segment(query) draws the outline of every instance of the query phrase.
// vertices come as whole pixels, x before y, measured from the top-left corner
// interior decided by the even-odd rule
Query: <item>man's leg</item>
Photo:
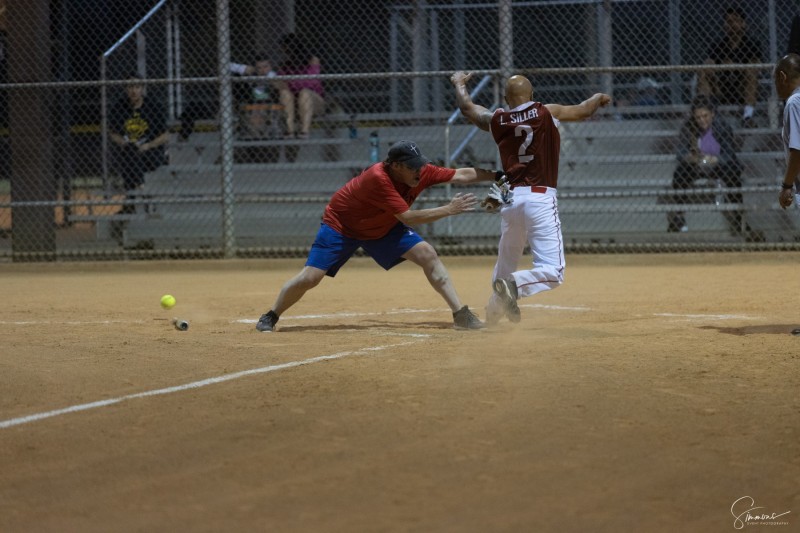
[[[721,183],[727,188],[740,188],[742,184],[741,177],[743,170],[742,164],[735,160],[734,162],[719,164],[711,176],[716,180]],[[743,223],[743,209],[738,209],[733,211],[723,211],[723,214],[728,224],[730,233],[735,236],[742,235],[747,232],[748,228]],[[726,203],[742,205],[743,201],[743,195],[739,192],[728,193],[725,198]]]
[[[524,216],[524,201],[521,196],[510,206],[503,208],[500,214],[501,218],[501,235],[498,248],[498,256],[493,270],[491,282],[494,286],[496,280],[513,280],[513,274],[517,269],[519,260],[523,254],[524,248],[527,241],[527,229]],[[507,316],[511,320],[518,322],[520,317],[518,308],[514,302],[510,302],[493,291],[486,307],[486,319],[488,324],[493,324],[499,321],[503,316]]]
[[[423,241],[415,245],[401,256],[405,259],[409,260],[422,267],[430,284],[444,299],[450,307],[453,313],[454,328],[461,330],[478,330],[486,327],[469,308],[462,305],[446,269],[432,246]]]
[[[134,199],[132,193],[137,187],[143,183],[144,167],[142,162],[141,155],[133,145],[127,145],[115,148],[115,165],[117,172],[120,176],[125,193],[125,203],[118,212],[118,214],[131,214],[135,212],[135,206],[131,203],[126,203]]]
[[[135,174],[132,168],[132,158],[133,152],[129,150],[127,146],[119,146],[113,143],[111,146],[111,163],[112,169],[119,177],[122,183],[123,189],[127,190],[134,187],[129,185],[135,178]]]
[[[422,268],[430,284],[444,299],[454,313],[462,308],[461,302],[451,281],[448,273],[433,247],[426,242],[420,242],[403,255],[402,257],[413,262]]]
[[[508,319],[513,322],[519,322],[522,317],[516,300],[544,291],[554,289],[562,284],[565,265],[563,241],[554,189],[547,194],[515,192],[514,199],[515,219],[523,212],[522,220],[517,219],[504,231],[501,244],[506,235],[514,235],[515,239],[508,239],[506,245],[510,247],[504,250],[501,246],[501,254],[505,254],[507,264],[521,247],[518,240],[520,235],[526,235],[533,259],[533,268],[528,270],[520,270],[506,276],[496,275],[503,271],[499,260],[495,270],[496,276],[493,282],[494,293],[487,311],[487,319],[490,323],[496,321],[489,311],[499,305]]]
[[[319,284],[325,274],[325,271],[314,267],[306,266],[300,272],[284,284],[272,308],[266,313],[261,316],[256,326],[257,330],[263,332],[272,332],[284,311],[300,300],[305,293]]]
[[[562,284],[565,267],[565,261],[563,241],[560,222],[555,195],[533,195],[525,205],[528,241],[531,251],[533,263],[533,268],[529,270],[521,270],[514,273],[513,278],[515,282],[519,298],[530,296],[537,293],[553,289]]]
[[[301,299],[304,294],[309,290],[315,287],[321,282],[325,275],[325,271],[312,266],[305,266],[298,274],[286,282],[282,288],[272,308],[276,315],[280,316],[285,311]]]
[[[684,162],[680,162],[673,173],[672,190],[685,190],[692,186],[695,176],[690,164]],[[668,223],[668,232],[675,232],[686,231],[686,222],[684,213],[681,210],[667,213]],[[687,203],[687,199],[686,195],[677,195],[672,197],[675,204],[682,204]]]
[[[272,331],[280,316],[288,309],[303,297],[306,292],[318,285],[326,274],[333,277],[352,255],[358,247],[358,241],[345,237],[323,223],[316,236],[304,268],[284,284],[272,308],[262,316],[256,327],[260,332]]]

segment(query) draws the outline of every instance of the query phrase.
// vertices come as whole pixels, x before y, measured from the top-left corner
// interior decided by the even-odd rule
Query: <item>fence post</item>
[[[498,8],[498,20],[499,52],[499,57],[501,77],[504,81],[510,77],[513,71],[513,25],[511,0],[500,0]]]
[[[222,209],[223,252],[225,258],[233,258],[236,252],[235,245],[233,170],[234,159],[233,146],[233,123],[232,94],[230,64],[230,46],[229,7],[228,0],[217,0],[218,65],[219,87],[219,99],[221,167]]]

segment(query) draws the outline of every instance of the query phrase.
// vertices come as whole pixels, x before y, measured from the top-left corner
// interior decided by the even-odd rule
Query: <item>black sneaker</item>
[[[267,313],[262,315],[259,320],[256,326],[256,329],[261,332],[270,332],[274,331],[275,326],[280,318],[271,310]]]
[[[518,294],[516,283],[513,279],[501,279],[494,280],[493,289],[501,300],[505,308],[506,317],[512,322],[517,323],[521,321],[521,314],[517,304]]]
[[[471,312],[467,306],[463,306],[458,312],[453,313],[454,323],[454,328],[460,330],[468,330],[483,329],[485,326],[475,314]]]

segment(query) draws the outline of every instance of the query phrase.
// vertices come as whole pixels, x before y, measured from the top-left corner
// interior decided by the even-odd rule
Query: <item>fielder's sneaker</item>
[[[267,313],[262,315],[259,320],[256,326],[256,329],[261,332],[272,332],[279,319],[278,315],[277,315],[271,310]]]
[[[498,278],[493,283],[493,289],[495,293],[500,299],[505,309],[505,313],[510,322],[519,323],[521,319],[521,314],[517,303],[518,295],[517,286],[513,278],[506,279]]]
[[[483,329],[485,326],[474,313],[472,313],[466,305],[458,311],[453,313],[454,323],[454,328],[459,330],[476,329]]]

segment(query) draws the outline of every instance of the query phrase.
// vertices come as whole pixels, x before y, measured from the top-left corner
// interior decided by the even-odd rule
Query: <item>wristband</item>
[[[497,170],[495,174],[495,179],[493,180],[497,183],[501,183],[500,182],[505,175],[505,172],[502,170]]]
[[[789,190],[793,189],[794,185],[795,184],[790,184],[788,185],[784,183],[782,185],[782,189],[785,190]]]

